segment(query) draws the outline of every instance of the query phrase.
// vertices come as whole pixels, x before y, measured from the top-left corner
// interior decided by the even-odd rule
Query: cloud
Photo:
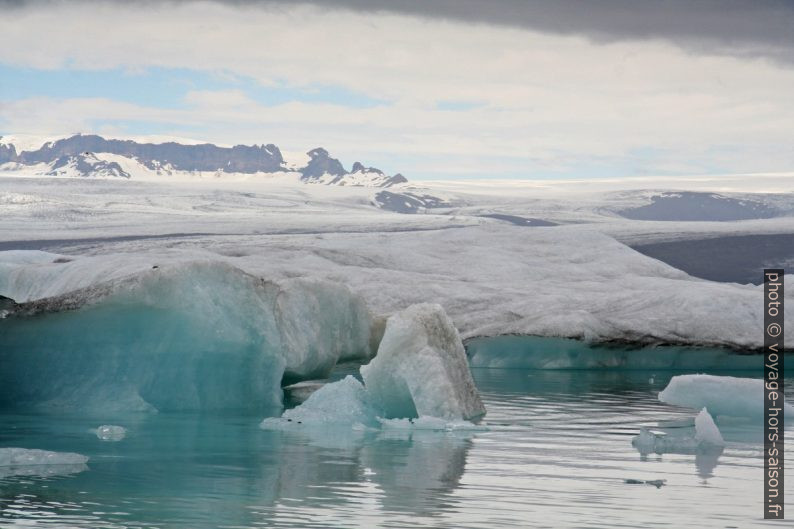
[[[794,116],[794,70],[779,63],[745,55],[698,53],[644,31],[642,40],[632,40],[630,30],[571,29],[548,14],[542,31],[523,21],[521,11],[510,25],[473,8],[458,15],[434,13],[430,7],[401,8],[341,1],[316,5],[187,3],[136,5],[61,3],[23,7],[0,19],[0,62],[23,68],[107,71],[114,70],[144,71],[150,68],[201,71],[229,81],[229,88],[195,86],[186,91],[180,106],[160,108],[155,101],[124,102],[108,97],[32,97],[0,102],[0,129],[9,132],[68,132],[120,126],[149,126],[181,135],[222,142],[274,143],[293,151],[322,144],[344,159],[394,163],[385,169],[429,176],[455,174],[583,174],[587,173],[644,174],[655,171],[766,171],[791,169],[794,159],[790,146]],[[340,87],[376,102],[358,107],[305,100],[264,104],[234,82],[238,78],[304,92],[318,86]],[[680,15],[664,34],[694,37],[696,30],[684,31]],[[499,2],[495,10],[503,16],[524,3]],[[703,39],[730,39],[716,30]],[[754,43],[771,48],[776,40],[771,38]],[[592,35],[606,35],[594,44]],[[753,39],[736,37],[744,45]],[[617,10],[620,2],[606,1]]]
[[[580,35],[602,42],[650,39],[666,40],[688,49],[711,53],[767,57],[790,63],[794,60],[794,3],[784,0],[673,0],[641,2],[634,0],[600,0],[596,2],[583,2],[579,0],[216,0],[216,3],[239,8],[257,8],[274,12],[289,10],[299,4],[313,6],[323,11],[345,11],[367,15],[387,13],[432,19],[511,27],[561,35]],[[59,0],[0,0],[0,5],[20,9],[53,6]],[[159,5],[155,0],[120,1],[98,0],[93,4],[144,4],[148,7]],[[172,4],[198,4],[193,0],[175,0]]]

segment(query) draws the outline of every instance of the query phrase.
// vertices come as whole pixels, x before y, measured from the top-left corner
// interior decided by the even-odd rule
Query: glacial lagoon
[[[253,413],[116,413],[100,415],[6,411],[0,415],[0,447],[20,447],[81,454],[90,458],[86,464],[0,467],[0,527],[74,527],[87,528],[164,527],[200,529],[214,527],[425,527],[440,528],[541,527],[762,527],[761,428],[753,419],[717,417],[717,423],[727,445],[721,450],[685,453],[644,453],[631,444],[642,426],[672,436],[691,436],[697,411],[661,403],[656,396],[676,374],[700,372],[759,378],[759,369],[732,369],[724,364],[706,368],[579,369],[471,368],[487,411],[479,430],[434,431],[411,428],[296,428],[285,431],[260,429],[261,416]],[[96,428],[101,425],[119,425],[126,429],[121,440],[99,438]],[[332,376],[337,379],[357,369],[345,363]],[[489,354],[496,356],[505,343],[495,340]],[[785,392],[794,394],[791,382]]]

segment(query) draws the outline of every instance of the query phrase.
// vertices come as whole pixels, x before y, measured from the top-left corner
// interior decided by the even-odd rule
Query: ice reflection
[[[178,414],[92,417],[3,414],[0,418],[0,446],[19,446],[89,455],[89,470],[58,476],[8,476],[0,479],[0,526],[87,527],[166,527],[180,529],[275,527],[306,529],[336,527],[403,527],[443,529],[544,526],[553,527],[656,527],[662,518],[669,526],[686,527],[695,518],[705,526],[724,527],[727,520],[738,527],[758,527],[758,496],[747,492],[760,475],[762,446],[757,423],[716,418],[727,445],[724,451],[687,451],[640,455],[630,442],[642,427],[661,430],[673,437],[692,437],[694,411],[661,404],[655,396],[671,375],[657,372],[652,385],[650,373],[541,372],[525,370],[474,370],[474,377],[487,405],[487,432],[439,432],[412,430],[361,430],[342,428],[260,430],[261,417]],[[104,423],[124,426],[129,434],[119,443],[101,442],[91,430]],[[653,483],[664,479],[665,487],[626,485],[633,482]]]

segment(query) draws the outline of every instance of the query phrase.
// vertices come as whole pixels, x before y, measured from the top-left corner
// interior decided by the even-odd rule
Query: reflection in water
[[[638,454],[630,442],[642,426],[666,431],[671,435],[692,435],[694,411],[661,404],[655,396],[673,374],[647,372],[494,370],[474,369],[474,376],[488,409],[487,431],[466,433],[400,430],[307,429],[298,431],[260,430],[261,417],[173,414],[84,417],[3,414],[0,418],[0,447],[19,446],[89,455],[88,469],[68,475],[0,475],[0,526],[103,527],[153,526],[186,529],[218,527],[430,527],[434,528],[563,527],[649,527],[662,521],[671,527],[687,526],[696,518],[705,526],[758,526],[758,494],[747,493],[755,487],[760,491],[761,440],[756,423],[717,419],[728,446],[720,453]],[[116,443],[101,442],[91,431],[103,423],[127,427],[127,437]],[[627,479],[646,482],[664,479],[662,488],[627,485]]]
[[[397,430],[382,432],[375,443],[367,444],[362,451],[362,463],[372,471],[372,479],[382,491],[381,506],[388,511],[400,511],[426,515],[441,513],[450,501],[452,492],[457,488],[464,473],[467,454],[472,442],[465,434],[455,433],[441,434],[425,430],[415,431]]]
[[[723,452],[723,448],[720,448],[714,451],[697,453],[695,456],[695,467],[696,465],[698,475],[705,480],[714,476],[714,472],[719,462],[719,458]]]
[[[18,476],[39,477],[65,476],[82,472],[88,470],[87,464],[79,464],[65,464],[43,465],[24,465],[0,466],[0,479]]]

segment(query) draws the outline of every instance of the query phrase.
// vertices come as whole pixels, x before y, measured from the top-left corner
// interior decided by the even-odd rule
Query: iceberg
[[[307,380],[288,385],[283,387],[286,402],[300,404],[306,401],[309,397],[312,394],[324,386],[328,384],[328,380]]]
[[[725,446],[725,442],[717,426],[707,408],[703,408],[695,418],[695,438],[699,446],[708,445],[708,446],[721,447]]]
[[[193,261],[155,267],[118,279],[102,282],[54,297],[25,302],[14,306],[0,324],[0,408],[36,408],[93,412],[239,409],[260,411],[282,407],[282,380],[286,377],[327,376],[338,360],[352,357],[369,358],[371,317],[365,304],[341,284],[292,278],[277,284],[246,273],[231,265],[214,261]]]
[[[388,318],[383,338],[376,356],[360,370],[364,383],[350,375],[340,381],[326,384],[316,390],[300,405],[284,412],[280,418],[265,418],[260,425],[264,429],[291,429],[321,426],[364,428],[379,428],[385,430],[410,430],[459,431],[484,429],[466,421],[484,415],[485,409],[471,377],[462,343],[453,325],[439,305],[420,304],[410,307]]]
[[[377,425],[377,417],[380,411],[371,403],[371,398],[363,384],[351,374],[342,380],[328,384],[315,391],[300,406],[285,411],[280,418],[265,418],[260,425],[264,429],[305,428],[321,426],[344,427],[373,427]]]
[[[98,427],[95,431],[97,438],[104,441],[120,441],[124,439],[127,432],[124,427],[115,425],[103,425]]]
[[[655,453],[659,454],[670,453],[692,454],[699,453],[721,452],[725,444],[722,436],[713,419],[706,408],[703,408],[694,420],[695,430],[694,435],[671,435],[643,427],[638,435],[632,439],[632,445],[643,454]]]
[[[759,379],[699,374],[674,376],[665,389],[659,393],[658,398],[661,402],[696,409],[708,408],[709,412],[717,416],[728,416],[757,418],[763,414],[764,400],[764,381]],[[794,411],[791,405],[786,402],[784,409],[787,416]]]
[[[361,373],[366,387],[377,406],[383,410],[386,418],[411,418],[427,416],[448,420],[469,420],[485,414],[485,409],[473,381],[462,342],[455,326],[439,304],[417,304],[393,315],[387,320],[385,330],[376,355],[367,365],[361,367]]]
[[[35,449],[9,447],[0,449],[0,478],[15,476],[42,476],[63,475],[77,473],[88,469],[86,464],[90,458],[77,453],[57,452]]]
[[[370,330],[372,326],[372,318],[363,300],[353,295],[343,285],[326,281],[306,279],[297,279],[283,282],[276,297],[276,323],[281,335],[281,341],[285,349],[285,375],[292,380],[326,376],[338,361],[357,360],[367,360],[370,356]]]
[[[727,348],[668,345],[662,346],[588,343],[582,340],[567,338],[519,335],[473,338],[465,343],[471,367],[515,369],[595,369],[628,370],[763,370],[763,354],[739,354]]]

